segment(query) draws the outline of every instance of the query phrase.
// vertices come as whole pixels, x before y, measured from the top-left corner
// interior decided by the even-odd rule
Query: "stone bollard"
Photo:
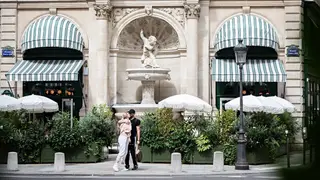
[[[57,152],[56,154],[55,152],[54,166],[54,170],[57,172],[61,172],[65,170],[65,154],[61,152]]]
[[[18,169],[18,154],[15,152],[10,152],[8,153],[7,162],[7,170],[13,171],[17,171]]]
[[[178,173],[182,171],[182,170],[181,154],[180,153],[172,153],[171,156],[171,168],[173,173]]]
[[[108,147],[103,147],[103,157],[105,160],[109,158],[109,151]]]
[[[223,171],[224,169],[224,157],[223,152],[219,151],[215,151],[217,152],[214,152],[213,165],[213,170],[216,171]]]

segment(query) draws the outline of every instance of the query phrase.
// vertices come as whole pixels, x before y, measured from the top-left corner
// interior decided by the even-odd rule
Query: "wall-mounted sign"
[[[13,57],[14,55],[14,48],[10,46],[4,46],[6,47],[2,47],[2,57]]]
[[[287,54],[286,52],[287,56],[288,57],[299,57],[300,55],[300,51],[299,46],[295,45],[289,45],[291,46],[287,46]]]

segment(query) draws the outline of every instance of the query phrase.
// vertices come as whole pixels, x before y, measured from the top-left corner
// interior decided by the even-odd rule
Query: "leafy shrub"
[[[106,146],[110,146],[112,144],[112,140],[115,138],[116,134],[116,124],[112,119],[112,115],[113,115],[110,109],[110,108],[105,105],[101,105],[97,106],[94,106],[91,112],[87,113],[85,117],[84,118],[80,120],[79,126],[83,141],[85,142],[87,148],[86,152],[87,156],[88,154],[92,154],[99,158],[101,158],[102,151],[102,147]]]
[[[277,150],[283,142],[284,144],[286,139],[285,134],[286,126],[282,123],[280,122],[280,118],[276,115],[266,113],[262,112],[256,112],[258,113],[253,113],[249,119],[248,119],[246,124],[247,144],[247,148],[249,152],[252,151],[262,148],[266,148],[268,149],[270,158],[273,159],[275,158]]]
[[[5,147],[10,151],[14,151],[18,152],[19,162],[23,163],[38,162],[38,158],[40,154],[41,149],[44,143],[44,129],[41,125],[41,121],[37,119],[29,119],[25,111],[14,111],[10,112],[0,112],[0,146]]]
[[[141,143],[146,146],[150,148],[155,151],[162,151],[166,149],[165,140],[165,136],[163,133],[163,131],[159,125],[159,121],[156,115],[156,113],[145,113],[143,117],[142,116],[141,128],[142,126],[141,135]]]
[[[183,162],[187,163],[191,161],[193,153],[197,150],[200,152],[203,152],[212,150],[215,143],[213,143],[218,138],[213,130],[213,122],[211,118],[207,116],[196,115],[186,120],[182,119],[173,119],[173,114],[172,109],[165,108],[163,109],[159,109],[153,113],[146,113],[142,118],[142,129],[141,133],[142,137],[142,143],[156,152],[160,152],[164,150],[168,150],[171,152],[180,152],[182,156]]]
[[[48,128],[49,132],[47,141],[51,148],[56,151],[64,152],[74,148],[78,148],[82,146],[83,142],[81,136],[82,135],[80,131],[78,119],[73,118],[73,126],[71,129],[71,125],[70,114],[65,112],[60,112],[56,114],[55,114],[52,119],[48,124]]]

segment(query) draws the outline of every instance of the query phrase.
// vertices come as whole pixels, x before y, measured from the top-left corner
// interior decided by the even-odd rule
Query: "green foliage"
[[[154,150],[155,151],[161,151],[165,149],[166,148],[165,143],[165,136],[163,133],[163,129],[162,131],[161,126],[157,125],[160,124],[158,119],[156,115],[156,113],[145,113],[143,117],[142,116],[141,128],[142,126],[141,137],[141,143],[146,146]]]
[[[285,136],[285,132],[286,128],[285,124],[281,123],[280,118],[276,115],[268,114],[263,112],[259,112],[257,113],[253,113],[246,123],[247,145],[248,152],[256,150],[260,148],[266,148],[268,149],[270,158],[273,159],[276,157],[276,153],[281,144],[286,142],[285,141],[286,137]]]
[[[73,118],[73,126],[71,129],[71,123],[70,114],[65,112],[60,112],[56,114],[55,114],[52,119],[53,120],[49,121],[48,128],[49,132],[47,141],[51,148],[56,151],[63,152],[74,148],[78,148],[82,146],[83,142],[81,137],[82,135],[80,131],[78,119]]]
[[[39,162],[39,157],[41,152],[41,148],[42,148],[45,142],[44,134],[44,130],[43,126],[40,125],[40,120],[30,120],[26,119],[28,120],[22,120],[20,126],[20,127],[16,133],[16,135],[20,138],[16,138],[19,139],[19,149],[18,153],[20,161],[24,163],[29,162],[27,163],[34,162]]]
[[[196,141],[197,149],[199,152],[205,152],[211,149],[212,149],[212,144],[210,142],[209,138],[205,135],[201,134],[200,136],[196,137]]]
[[[294,140],[295,136],[299,131],[300,129],[297,121],[292,117],[291,113],[287,112],[284,113],[279,115],[278,114],[279,120],[281,122],[278,122],[282,125],[286,125],[285,126],[288,131],[288,135],[291,140]]]
[[[19,162],[24,163],[29,162],[38,162],[38,158],[40,154],[40,151],[44,143],[44,129],[40,121],[36,119],[34,120],[29,119],[27,113],[24,111],[14,111],[10,112],[0,112],[0,146],[5,147],[9,150],[18,152]]]
[[[101,106],[96,106],[88,113],[86,115],[83,119],[80,120],[79,127],[83,142],[86,144],[86,152],[85,152],[87,155],[92,154],[98,157],[99,158],[101,158],[102,152],[102,147],[106,146],[110,146],[112,144],[112,140],[115,138],[116,134],[116,124],[112,119],[112,113],[109,107],[108,107],[104,105],[99,105]]]
[[[180,152],[185,163],[191,162],[192,156],[195,151],[203,152],[212,150],[216,143],[217,137],[214,130],[214,125],[213,121],[210,117],[201,115],[197,115],[192,117],[187,120],[179,119],[173,119],[173,114],[172,109],[165,108],[163,109],[159,109],[154,113],[146,113],[142,118],[142,129],[141,133],[142,139],[142,144],[150,148],[155,152],[160,152],[164,150],[168,150],[171,152]]]
[[[236,116],[235,112],[231,110],[229,110],[222,112],[223,113],[217,115],[217,118],[215,122],[215,127],[218,135],[219,143],[222,144],[229,142],[230,136],[231,134],[235,134],[236,132],[235,125],[236,127]]]

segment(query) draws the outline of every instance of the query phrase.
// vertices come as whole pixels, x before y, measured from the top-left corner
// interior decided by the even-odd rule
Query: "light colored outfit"
[[[118,123],[120,126],[120,134],[118,138],[119,150],[119,152],[116,159],[115,163],[113,167],[114,171],[119,171],[119,165],[124,159],[127,154],[128,150],[128,145],[130,141],[131,131],[131,121],[128,119],[124,118],[120,120],[119,119]]]

